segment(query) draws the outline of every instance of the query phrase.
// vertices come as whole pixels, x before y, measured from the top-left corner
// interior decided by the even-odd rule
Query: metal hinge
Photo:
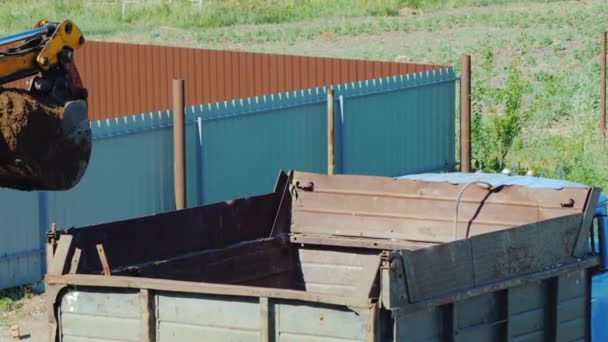
[[[397,309],[409,303],[408,300],[408,295],[403,263],[402,256],[397,253],[392,253],[387,256],[383,254],[383,259],[380,268],[380,277],[381,293],[380,295],[382,307],[390,310]]]

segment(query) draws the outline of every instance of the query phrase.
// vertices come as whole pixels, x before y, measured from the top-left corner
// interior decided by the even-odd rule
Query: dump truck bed
[[[50,264],[46,280],[53,309],[51,332],[58,341],[435,341],[583,341],[590,340],[590,276],[600,260],[589,252],[588,237],[599,189],[589,188],[537,189],[515,186],[488,189],[474,185],[440,183],[361,176],[329,176],[295,172],[289,176],[280,175],[274,193],[153,216],[64,231],[49,243]]]

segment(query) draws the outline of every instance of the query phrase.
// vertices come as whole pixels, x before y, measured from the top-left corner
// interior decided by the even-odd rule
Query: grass
[[[190,0],[173,0],[171,4],[164,0],[152,1],[148,0],[128,4],[123,19],[121,1],[63,0],[48,0],[44,1],[26,0],[20,1],[0,0],[0,4],[3,10],[0,14],[0,32],[4,33],[26,29],[42,18],[52,19],[69,18],[79,23],[88,35],[97,36],[111,35],[120,32],[130,32],[148,30],[166,26],[191,30],[225,27],[247,24],[255,25],[284,23],[315,19],[344,19],[362,17],[397,17],[401,8],[408,7],[429,10],[440,8],[455,8],[467,6],[483,6],[508,3],[522,3],[526,0],[334,0],[330,1],[320,0],[206,0],[202,10],[192,6]]]
[[[0,324],[6,323],[4,314],[7,314],[16,310],[17,310],[23,306],[24,301],[34,296],[32,289],[34,285],[27,285],[29,286],[24,286],[0,290]]]
[[[459,0],[209,0],[202,12],[187,1],[173,1],[172,5],[154,3],[128,5],[125,19],[121,19],[120,5],[79,0],[49,1],[42,7],[39,1],[27,0],[17,2],[0,0],[0,33],[6,33],[24,29],[41,18],[71,18],[82,27],[88,38],[185,46],[388,60],[404,57],[410,60],[458,66],[460,54],[472,54],[475,107],[481,130],[493,131],[484,138],[473,142],[477,159],[484,159],[483,167],[493,172],[502,165],[522,172],[532,167],[544,176],[562,178],[607,187],[608,181],[608,152],[606,146],[599,144],[596,126],[599,109],[599,34],[608,28],[608,5],[603,0],[573,1]],[[496,156],[480,147],[497,144],[506,156],[498,164],[492,161]],[[509,107],[507,94],[521,85],[517,108]],[[517,82],[508,83],[508,75],[516,60],[521,76]],[[421,9],[416,15],[398,15],[401,7]]]

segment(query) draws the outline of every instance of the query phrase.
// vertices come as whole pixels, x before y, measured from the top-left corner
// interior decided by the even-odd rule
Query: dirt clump
[[[32,124],[31,128],[35,129],[40,128],[36,121],[45,120],[49,123],[56,122],[61,119],[63,112],[63,108],[57,105],[53,105],[52,103],[46,104],[44,100],[35,98],[27,92],[22,90],[0,90],[0,129],[7,145],[12,152],[16,149],[19,134],[26,128],[31,117]]]
[[[91,147],[91,135],[86,116],[86,103],[72,104],[69,110],[51,98],[35,96],[22,89],[0,89],[0,187],[7,187],[22,190],[65,190],[78,182],[88,163]]]
[[[416,9],[404,7],[404,8],[399,9],[399,16],[404,17],[414,16],[422,14],[422,11]]]

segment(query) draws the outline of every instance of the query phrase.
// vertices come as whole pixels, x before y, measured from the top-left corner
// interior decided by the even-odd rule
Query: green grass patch
[[[0,290],[0,313],[5,314],[15,311],[19,309],[23,306],[23,302],[28,299],[33,297],[34,293],[32,289],[34,285],[26,285],[28,286],[23,286]],[[4,315],[0,315],[0,319],[2,319]]]
[[[57,0],[45,1],[43,6],[40,1],[32,0],[13,1],[1,0],[0,34],[28,28],[41,19],[55,20],[72,19],[84,29],[88,35],[105,36],[121,32],[130,32],[148,30],[165,26],[192,30],[225,27],[247,24],[273,24],[320,19],[340,19],[362,17],[393,17],[399,15],[399,10],[405,7],[432,10],[469,6],[483,6],[527,1],[517,0],[336,0],[205,0],[202,10],[195,6],[188,0],[174,0],[170,3],[165,1],[132,3],[127,4],[124,19],[120,2],[102,2],[83,0]],[[443,24],[424,21],[423,25],[432,30],[445,26],[459,25],[457,21],[450,20]],[[396,24],[391,30],[403,29]],[[490,15],[483,20],[491,20]]]
[[[493,6],[517,3],[530,3],[530,0],[403,0],[400,4],[410,7],[430,10],[437,9],[449,8],[470,7]],[[558,2],[563,0],[547,0],[546,2]]]

